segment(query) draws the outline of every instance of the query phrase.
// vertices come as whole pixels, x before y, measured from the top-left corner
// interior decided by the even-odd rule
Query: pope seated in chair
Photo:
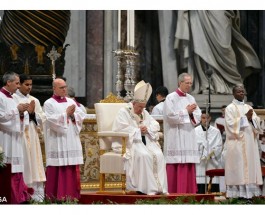
[[[150,116],[148,112],[145,110],[146,104],[152,92],[152,88],[150,84],[142,81],[135,86],[134,95],[134,99],[125,107],[120,109],[113,124],[113,131],[122,132],[129,132],[129,139],[127,143],[126,150],[124,157],[126,176],[126,189],[132,191],[136,191],[147,195],[164,194],[168,193],[167,185],[166,164],[161,148],[158,142],[160,126],[158,122]],[[120,151],[121,147],[120,143],[115,143],[111,144],[114,151]]]

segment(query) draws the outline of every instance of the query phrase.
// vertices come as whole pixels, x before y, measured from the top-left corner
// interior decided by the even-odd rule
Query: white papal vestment
[[[129,139],[127,143],[126,154],[125,152],[124,158],[126,174],[126,189],[134,191],[139,191],[146,194],[151,195],[158,193],[162,193],[167,194],[167,179],[165,162],[163,154],[160,146],[158,142],[159,135],[158,133],[160,129],[159,123],[150,116],[148,112],[144,110],[142,115],[143,119],[143,123],[148,129],[148,134],[145,135],[146,143],[146,147],[142,141],[141,132],[139,127],[140,121],[140,117],[133,112],[133,108],[132,103],[129,103],[127,107],[121,109],[118,113],[113,125],[113,131],[125,132],[129,132]],[[122,146],[117,143],[113,143],[114,151]]]

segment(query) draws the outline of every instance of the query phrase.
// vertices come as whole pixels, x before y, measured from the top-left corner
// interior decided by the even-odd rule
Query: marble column
[[[103,93],[104,98],[111,92],[116,95],[115,86],[116,78],[117,64],[116,60],[114,58],[114,53],[112,53],[112,51],[117,49],[117,43],[118,45],[117,36],[117,30],[115,30],[119,27],[117,26],[118,18],[117,20],[118,11],[111,10],[108,10],[104,11],[104,95]]]
[[[164,87],[166,85],[170,93],[171,92],[175,90],[177,86],[178,75],[177,66],[174,47],[174,42],[175,38],[174,38],[176,27],[176,16],[172,10],[158,10],[159,22],[160,36],[161,50],[162,66]]]
[[[87,104],[88,108],[94,108],[94,104],[103,98],[104,82],[103,83],[104,77],[104,36],[104,11],[96,10],[97,11],[89,10],[86,14],[86,51],[87,49],[86,56],[86,92]]]
[[[67,47],[65,57],[65,68],[64,77],[66,78],[68,86],[73,87],[75,91],[76,97],[85,97],[86,91],[86,78],[85,80],[86,74],[86,10],[72,10],[71,13],[71,20],[70,25],[66,39],[64,44],[71,44]]]

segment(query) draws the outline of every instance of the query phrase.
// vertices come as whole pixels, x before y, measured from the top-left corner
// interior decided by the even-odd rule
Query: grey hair
[[[67,91],[68,96],[72,98],[75,97],[75,92],[73,88],[74,87],[69,87],[68,86]]]
[[[8,81],[12,81],[11,82],[15,80],[17,76],[18,78],[19,76],[17,73],[13,72],[6,72],[3,76],[2,80],[3,84],[4,87],[6,85]]]
[[[190,74],[186,73],[181,73],[178,77],[178,83],[183,82],[186,76],[193,78],[192,77]]]

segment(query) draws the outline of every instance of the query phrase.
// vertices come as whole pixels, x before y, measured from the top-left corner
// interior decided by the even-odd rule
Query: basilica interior
[[[109,10],[39,11],[30,10],[12,11],[0,11],[1,20],[0,29],[0,60],[1,64],[0,77],[7,71],[14,71],[18,73],[27,73],[33,77],[33,95],[39,98],[42,104],[52,93],[51,84],[53,67],[51,58],[47,55],[54,47],[60,56],[55,61],[54,69],[57,77],[62,77],[66,79],[68,85],[74,88],[78,100],[90,109],[94,109],[94,104],[107,96],[110,92],[117,94],[117,83],[118,59],[116,50],[128,50],[127,36],[133,34],[128,29],[127,11]],[[135,82],[142,80],[150,83],[154,89],[162,85],[167,87],[171,93],[177,86],[177,75],[181,70],[176,62],[174,43],[174,36],[176,31],[178,11],[148,10],[134,10],[133,29],[134,73]],[[264,67],[264,47],[263,43],[265,35],[265,12],[260,10],[253,11],[241,10],[238,25],[243,36],[250,44],[258,57],[261,67],[246,76],[241,74],[247,93],[247,100],[256,108],[264,108],[265,104],[264,91],[265,82]],[[212,90],[213,109],[217,110],[225,102],[231,102],[231,95],[224,97],[219,93],[214,94]],[[208,92],[194,92],[203,106]],[[121,75],[124,75],[126,70],[125,59],[121,63]],[[154,94],[150,100],[151,105],[155,103]],[[123,88],[121,95],[125,93]]]
[[[154,91],[159,86],[166,86],[172,93],[177,87],[177,75],[184,71],[178,63],[178,58],[174,45],[179,11],[164,10],[135,10],[131,15],[125,10],[78,10],[68,11],[56,10],[52,11],[18,10],[0,11],[1,20],[0,25],[0,80],[5,72],[13,71],[19,74],[25,73],[31,75],[33,79],[32,95],[38,98],[42,103],[52,95],[52,81],[54,76],[64,78],[69,86],[74,88],[77,100],[87,108],[89,113],[93,114],[94,104],[107,97],[111,93],[125,99],[127,91],[133,91],[133,84],[143,80],[150,83]],[[241,33],[251,46],[258,58],[261,68],[255,68],[247,74],[243,74],[239,71],[247,93],[247,101],[256,109],[265,109],[265,48],[264,44],[265,36],[265,12],[260,10],[251,11],[243,10],[238,13],[240,20],[237,24],[240,28]],[[83,189],[98,188],[98,184],[89,183],[98,180],[98,149],[95,118],[86,120],[81,136],[86,161],[82,167],[82,177]],[[214,93],[214,89],[210,95],[207,86],[205,91],[199,90],[193,93],[201,108],[205,108],[206,101],[211,96],[211,106],[214,113],[219,114],[221,106],[231,103],[232,93]],[[149,102],[151,106],[156,103],[154,92]],[[127,78],[131,81],[130,86],[124,85]],[[129,66],[128,78],[125,76]]]

